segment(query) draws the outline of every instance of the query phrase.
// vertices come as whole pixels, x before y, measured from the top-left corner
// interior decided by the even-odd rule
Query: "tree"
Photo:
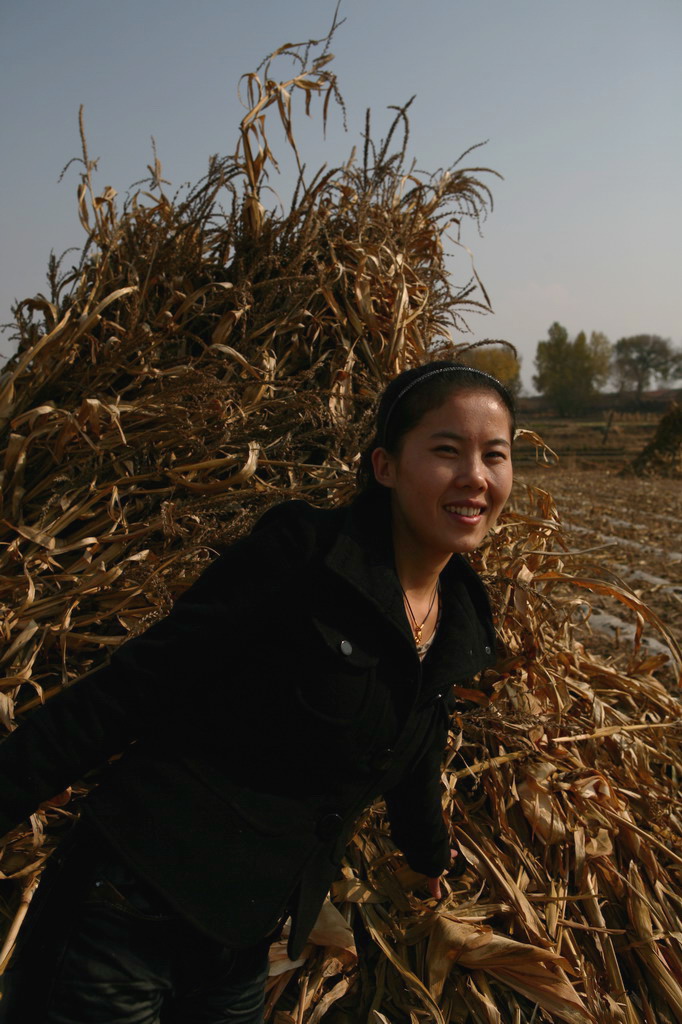
[[[464,354],[464,361],[470,366],[490,374],[502,382],[515,398],[521,391],[521,359],[511,345],[500,343],[492,343],[474,348]]]
[[[641,400],[643,391],[648,388],[653,377],[665,380],[682,375],[682,354],[673,348],[670,341],[655,335],[639,335],[620,339],[614,346],[613,375],[620,391],[635,391],[637,402]]]
[[[585,332],[581,332],[571,341],[566,328],[556,322],[549,328],[548,339],[538,342],[535,359],[536,374],[533,378],[534,387],[548,399],[559,414],[565,416],[580,413],[600,387],[604,385],[609,375],[611,347],[606,337],[599,332],[593,332],[588,343]]]
[[[607,383],[611,375],[612,357],[612,346],[605,334],[601,332],[593,331],[590,336],[589,347],[592,358],[592,362],[594,374],[594,386],[597,390],[601,390]]]

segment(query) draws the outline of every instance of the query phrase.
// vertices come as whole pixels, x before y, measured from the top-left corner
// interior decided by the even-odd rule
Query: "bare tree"
[[[676,351],[669,340],[656,335],[648,335],[644,334],[620,339],[614,346],[613,367],[612,371],[614,379],[621,391],[635,391],[637,402],[641,400],[642,394],[650,385],[653,377],[665,380],[682,376],[682,352]]]

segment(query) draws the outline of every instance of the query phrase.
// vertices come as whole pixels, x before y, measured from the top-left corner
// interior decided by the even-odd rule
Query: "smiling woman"
[[[27,718],[0,747],[0,832],[8,829],[87,770],[121,753],[84,802],[84,819],[50,863],[34,904],[0,1006],[2,1024],[153,1021],[161,1017],[189,1024],[258,1024],[262,1019],[268,948],[290,915],[289,956],[300,956],[359,816],[376,797],[383,795],[393,838],[434,899],[440,896],[440,876],[451,866],[453,842],[442,815],[440,772],[455,690],[495,661],[495,636],[486,591],[465,558],[496,521],[510,491],[513,406],[504,388],[489,375],[452,363],[431,363],[401,375],[388,386],[379,407],[376,437],[364,460],[372,478],[349,506],[325,511],[293,500],[269,509],[249,535],[228,548],[179,599],[168,616],[115,650],[110,663],[70,687]],[[188,705],[187,682],[201,687],[202,701]]]
[[[438,573],[453,553],[465,553],[476,548],[498,518],[512,487],[511,442],[509,415],[500,399],[489,391],[458,391],[451,394],[437,407],[426,414],[417,426],[404,436],[396,455],[381,447],[374,449],[372,460],[377,481],[391,489],[396,549],[407,560],[409,550],[413,549],[412,559]]]
[[[366,489],[379,485],[390,490],[392,533],[396,569],[417,644],[422,648],[434,635],[440,616],[440,575],[453,554],[473,552],[494,524],[509,497],[513,481],[511,451],[515,424],[514,401],[503,385],[489,374],[445,360],[405,372],[388,385],[379,409],[377,434],[362,462]]]

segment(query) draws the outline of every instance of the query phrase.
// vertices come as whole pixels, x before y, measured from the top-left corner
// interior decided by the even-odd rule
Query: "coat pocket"
[[[350,725],[362,716],[371,699],[375,685],[377,658],[361,647],[352,636],[337,627],[313,618],[309,646],[301,657],[301,669],[295,690],[299,704],[308,713],[323,722],[339,726]]]

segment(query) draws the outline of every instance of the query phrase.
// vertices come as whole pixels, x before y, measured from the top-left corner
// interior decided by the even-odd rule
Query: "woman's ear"
[[[394,460],[392,456],[382,447],[376,447],[371,454],[371,461],[376,481],[383,486],[390,487],[394,487],[394,476],[393,472]]]

